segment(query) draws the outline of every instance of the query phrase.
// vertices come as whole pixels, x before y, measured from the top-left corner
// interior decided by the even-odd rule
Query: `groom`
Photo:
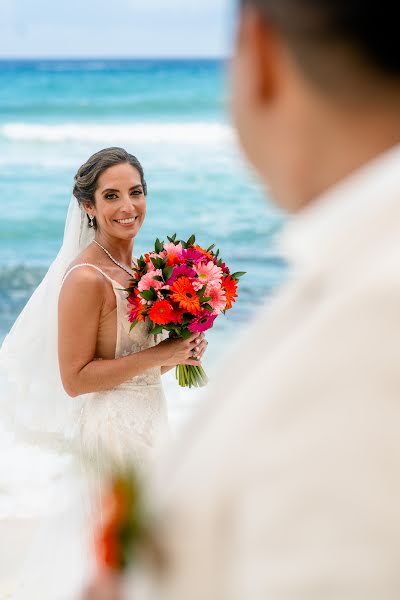
[[[392,600],[400,598],[400,145],[400,53],[395,4],[386,0],[265,0],[243,0],[233,70],[233,112],[242,147],[276,202],[293,215],[282,240],[282,250],[292,265],[291,281],[260,315],[254,328],[241,342],[216,385],[207,407],[177,448],[152,491],[160,517],[156,534],[167,563],[163,570],[142,564],[134,578],[131,599],[188,600]]]

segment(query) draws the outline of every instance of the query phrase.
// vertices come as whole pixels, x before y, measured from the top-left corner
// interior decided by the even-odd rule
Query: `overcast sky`
[[[107,57],[224,56],[229,55],[234,9],[237,0],[6,0],[0,0],[0,18],[2,25],[0,40],[0,58],[15,57]]]

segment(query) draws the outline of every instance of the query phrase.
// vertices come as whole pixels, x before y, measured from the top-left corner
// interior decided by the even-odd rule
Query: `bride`
[[[74,456],[77,449],[85,464],[94,465],[99,474],[106,472],[108,461],[131,464],[145,476],[167,432],[167,412],[160,376],[177,364],[198,364],[206,348],[205,336],[195,334],[187,341],[150,336],[147,323],[140,323],[130,333],[127,315],[127,299],[124,291],[132,275],[134,241],[145,219],[147,188],[142,167],[137,159],[121,148],[108,148],[96,153],[78,170],[67,218],[62,248],[45,277],[28,302],[0,349],[0,419],[3,426],[9,427],[26,460],[21,477],[23,481],[23,498],[13,498],[14,466],[10,464],[10,481],[0,481],[0,508],[3,490],[11,508],[5,517],[0,514],[0,532],[15,560],[13,583],[18,600],[62,600],[76,596],[90,570],[85,529],[87,510],[91,510],[90,489],[76,481]],[[24,549],[14,547],[20,536]],[[90,478],[94,471],[90,469],[85,474]]]
[[[85,456],[97,460],[106,452],[123,464],[128,460],[141,470],[151,460],[159,441],[165,438],[167,427],[166,406],[160,376],[178,364],[197,364],[207,346],[203,335],[194,334],[187,340],[167,339],[149,334],[149,323],[139,323],[131,332],[127,314],[126,289],[133,275],[132,260],[134,241],[145,219],[147,188],[142,167],[137,159],[120,148],[108,148],[93,155],[77,172],[73,193],[80,208],[87,216],[87,227],[95,231],[95,238],[74,260],[65,274],[59,300],[58,317],[58,352],[62,383],[68,395],[74,397],[86,395],[78,420],[79,439]]]

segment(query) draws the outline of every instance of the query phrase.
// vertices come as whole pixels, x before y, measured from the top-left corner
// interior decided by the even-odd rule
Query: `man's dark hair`
[[[382,78],[391,79],[398,83],[400,79],[400,37],[398,32],[397,3],[392,0],[320,0],[241,0],[242,6],[251,5],[283,34],[299,63],[309,74],[321,82],[328,52],[331,61],[352,58],[347,66],[351,67],[352,62],[356,62],[359,67]]]

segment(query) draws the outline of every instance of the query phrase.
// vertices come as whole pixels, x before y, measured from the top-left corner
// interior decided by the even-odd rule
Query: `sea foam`
[[[124,142],[167,144],[209,145],[230,143],[233,138],[232,128],[228,125],[215,122],[161,123],[144,123],[114,124],[104,124],[80,123],[55,124],[7,123],[0,126],[0,137],[14,141],[29,141],[49,143],[80,142],[108,142],[112,140]]]

